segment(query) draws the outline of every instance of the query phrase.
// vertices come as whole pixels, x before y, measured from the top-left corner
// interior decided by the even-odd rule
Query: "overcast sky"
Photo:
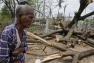
[[[79,4],[80,6],[79,1],[80,0],[66,0],[64,1],[66,2],[62,3],[62,7],[60,11],[62,14],[64,11],[64,5],[67,4],[68,4],[66,8],[66,13],[64,13],[68,16],[70,12],[71,17],[72,16],[74,15],[74,11],[75,13],[79,8]],[[84,10],[82,14],[83,15],[92,11],[94,11],[94,2],[90,4],[89,4],[87,8],[86,9],[86,13]],[[57,8],[58,10],[58,7],[56,7],[53,11],[54,14],[57,14],[58,12]],[[53,0],[55,3],[57,0]],[[53,4],[55,5],[57,3]]]
[[[64,5],[67,4],[65,15],[67,15],[68,16],[70,12],[71,17],[72,16],[74,16],[74,12],[76,12],[79,8],[79,4],[80,6],[79,1],[80,0],[63,0],[66,2],[62,3],[62,8],[60,9],[60,13],[62,13],[63,15],[64,11]],[[47,0],[51,2],[52,6],[54,9],[53,10],[53,14],[56,15],[58,14],[58,6],[56,7],[57,2],[56,4],[57,0]],[[94,2],[90,4],[89,4],[87,8],[86,9],[86,13],[84,10],[82,14],[83,15],[92,11],[94,11]],[[3,5],[0,5],[0,9],[2,6]],[[1,3],[0,2],[0,4],[1,4]]]

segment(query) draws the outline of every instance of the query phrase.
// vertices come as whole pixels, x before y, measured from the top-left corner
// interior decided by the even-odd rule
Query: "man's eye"
[[[34,17],[29,16],[31,17],[28,18],[33,19]]]

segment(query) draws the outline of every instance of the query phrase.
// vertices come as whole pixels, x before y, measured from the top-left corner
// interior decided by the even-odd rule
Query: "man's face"
[[[28,12],[21,16],[20,21],[21,26],[25,28],[29,28],[30,27],[34,17],[34,13],[29,11],[30,12]]]

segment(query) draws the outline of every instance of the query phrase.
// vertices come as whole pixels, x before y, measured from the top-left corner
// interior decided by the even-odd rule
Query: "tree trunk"
[[[94,49],[90,49],[92,50],[89,50],[81,52],[74,51],[70,50],[60,53],[59,53],[52,55],[48,56],[41,61],[43,63],[47,62],[48,61],[49,61],[60,58],[68,56],[72,56],[73,58],[73,59],[72,63],[78,63],[78,61],[83,59],[84,58],[89,56],[94,55]],[[51,58],[51,56],[52,56],[52,57]]]
[[[38,36],[34,35],[34,34],[27,31],[27,35],[28,35],[39,40],[40,40],[40,42],[46,45],[51,46],[62,51],[66,51],[67,49],[67,47],[62,44],[59,43],[49,42],[45,40]]]

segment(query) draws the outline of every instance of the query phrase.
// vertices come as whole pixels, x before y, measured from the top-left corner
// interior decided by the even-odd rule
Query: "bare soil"
[[[26,56],[26,63],[34,63],[37,58],[39,59],[42,60],[45,57],[49,55],[57,53],[62,52],[52,47],[50,47],[40,43],[33,43],[31,45],[28,45],[29,48],[27,52],[25,55]],[[93,48],[85,44],[81,44],[81,45],[76,45],[75,48],[71,48],[72,50],[81,52],[86,50],[89,50]],[[47,63],[71,63],[72,59],[69,55],[68,57],[61,58],[51,61]],[[93,55],[89,57],[82,59],[81,61],[79,61],[79,63],[94,63],[94,56]],[[49,40],[50,42],[55,42],[54,38],[53,40]],[[45,51],[44,48],[45,48]],[[46,47],[46,48],[45,47]],[[43,50],[44,50],[44,51]]]

